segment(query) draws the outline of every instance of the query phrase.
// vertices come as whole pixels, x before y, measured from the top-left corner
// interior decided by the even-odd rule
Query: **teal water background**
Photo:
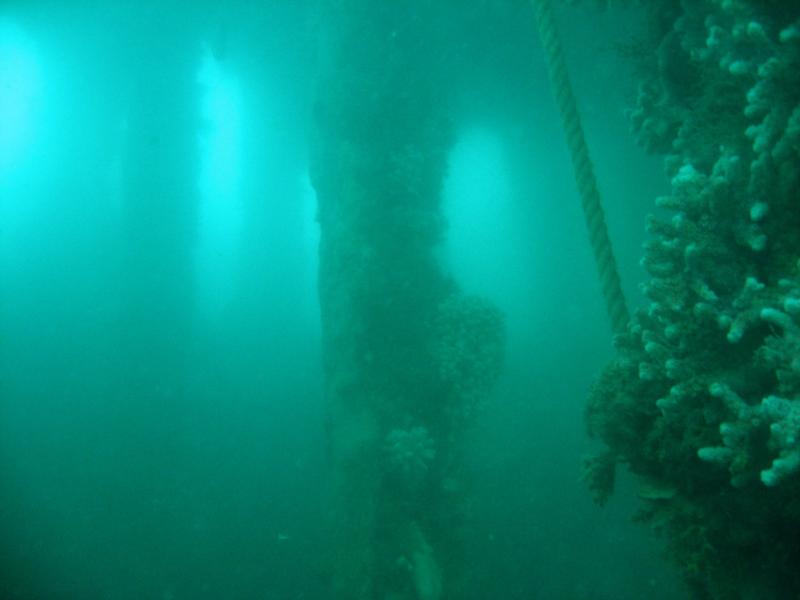
[[[325,598],[325,561],[330,549],[325,531],[326,449],[323,414],[313,192],[307,172],[315,67],[313,5],[293,2],[242,3],[162,6],[110,2],[5,4],[0,14],[0,598],[63,599]],[[470,436],[475,482],[473,556],[478,598],[682,598],[682,590],[649,533],[631,524],[635,493],[620,494],[603,509],[594,506],[580,479],[581,456],[592,446],[584,431],[582,409],[592,378],[612,354],[611,341],[558,115],[555,111],[533,22],[501,15],[483,31],[465,30],[463,43],[483,59],[464,68],[464,87],[452,115],[456,134],[442,196],[449,227],[440,257],[466,291],[486,296],[507,314],[507,363],[501,383]],[[632,143],[624,111],[635,99],[636,79],[616,48],[639,24],[636,13],[562,9],[560,24],[627,296],[632,305],[642,302],[638,288],[645,216],[666,185],[659,158],[648,157]],[[160,176],[181,189],[179,210],[167,204],[177,188],[160,188]]]

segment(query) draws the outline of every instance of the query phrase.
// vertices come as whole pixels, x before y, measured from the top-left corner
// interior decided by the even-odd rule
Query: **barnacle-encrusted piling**
[[[433,249],[443,236],[440,196],[451,132],[446,113],[446,91],[437,46],[442,44],[442,6],[420,0],[387,3],[368,0],[322,1],[320,59],[313,148],[313,183],[317,193],[321,234],[319,284],[332,478],[331,521],[333,526],[331,598],[345,600],[428,600],[465,598],[468,587],[461,546],[466,495],[460,449],[465,420],[497,375],[502,345],[502,319],[491,305],[466,300],[441,270]]]

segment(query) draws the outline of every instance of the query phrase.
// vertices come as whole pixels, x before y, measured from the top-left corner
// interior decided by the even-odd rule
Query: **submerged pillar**
[[[321,232],[319,286],[323,333],[324,374],[332,479],[332,598],[349,600],[466,598],[468,583],[462,552],[468,488],[461,458],[464,429],[499,372],[503,345],[503,322],[498,312],[483,300],[462,295],[441,269],[433,250],[442,237],[441,190],[451,132],[446,115],[442,74],[437,63],[437,21],[430,3],[418,1],[376,3],[371,0],[322,2],[322,24],[312,169]]]

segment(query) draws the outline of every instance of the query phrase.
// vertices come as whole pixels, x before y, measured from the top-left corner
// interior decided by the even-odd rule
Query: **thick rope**
[[[598,188],[575,100],[572,90],[550,0],[532,0],[542,43],[548,59],[548,70],[554,95],[561,114],[580,195],[590,241],[599,275],[608,313],[614,333],[620,333],[626,330],[629,317],[606,225]]]

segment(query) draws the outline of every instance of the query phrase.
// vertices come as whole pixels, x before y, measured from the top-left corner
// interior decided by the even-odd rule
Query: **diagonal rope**
[[[606,225],[599,192],[575,99],[570,82],[550,0],[532,0],[541,39],[547,56],[549,76],[555,99],[561,114],[589,236],[609,316],[614,334],[626,331],[629,315],[621,285]]]

